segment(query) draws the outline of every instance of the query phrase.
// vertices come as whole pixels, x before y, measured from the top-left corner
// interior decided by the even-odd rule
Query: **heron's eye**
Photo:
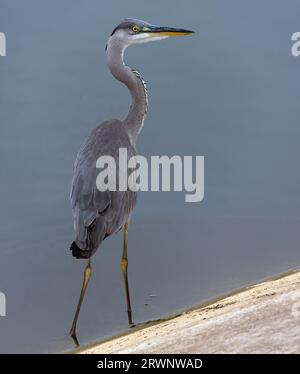
[[[132,27],[132,31],[136,33],[139,31],[139,27],[135,25]]]

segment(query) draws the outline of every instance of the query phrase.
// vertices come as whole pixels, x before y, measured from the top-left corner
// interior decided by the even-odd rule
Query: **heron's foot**
[[[127,310],[128,320],[128,324],[130,328],[135,326],[135,324],[133,322],[132,317],[132,313],[131,309],[129,310]]]
[[[72,326],[72,327],[69,332],[70,335],[73,340],[74,344],[78,347],[80,346],[79,342],[77,338],[76,331],[76,326]]]

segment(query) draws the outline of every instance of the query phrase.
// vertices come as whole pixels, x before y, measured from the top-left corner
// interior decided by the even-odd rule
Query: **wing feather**
[[[106,191],[102,192],[97,189],[96,180],[100,170],[96,168],[96,161],[101,156],[112,156],[118,162],[119,148],[127,148],[128,159],[135,155],[135,149],[131,144],[127,133],[121,122],[117,120],[113,120],[104,123],[93,130],[82,146],[77,156],[74,167],[74,173],[71,188],[70,198],[73,212],[74,227],[76,234],[76,239],[81,248],[85,249],[88,245],[90,235],[91,242],[94,246],[103,239],[104,235],[108,235],[119,230],[127,221],[136,202],[136,193],[129,191]],[[90,229],[93,224],[92,233]]]

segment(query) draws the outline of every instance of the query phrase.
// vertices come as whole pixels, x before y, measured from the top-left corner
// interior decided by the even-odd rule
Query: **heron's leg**
[[[127,306],[128,320],[129,325],[133,325],[132,319],[132,315],[130,297],[129,291],[128,276],[128,270],[127,272],[128,264],[127,252],[128,234],[128,224],[127,222],[124,226],[124,231],[123,250],[123,254],[121,263],[124,281],[126,297]]]
[[[89,257],[88,259],[84,274],[84,278],[79,300],[75,314],[70,332],[70,334],[74,341],[77,346],[79,346],[79,343],[77,339],[76,332],[76,327],[78,318],[80,311],[80,310],[88,284],[92,274],[91,263],[91,261]]]

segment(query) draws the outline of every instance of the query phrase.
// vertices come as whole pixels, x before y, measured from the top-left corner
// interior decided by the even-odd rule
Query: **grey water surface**
[[[197,33],[192,37],[171,39],[134,47],[126,52],[126,63],[141,73],[149,86],[149,114],[137,145],[142,155],[205,155],[205,199],[200,203],[184,203],[184,193],[146,192],[140,194],[129,234],[129,271],[134,323],[140,323],[157,318],[275,274],[299,267],[300,205],[300,123],[299,118],[300,60],[291,55],[291,35],[299,29],[300,1],[260,1],[218,0],[160,1],[142,2],[137,0],[87,1],[56,0],[48,1],[29,0],[23,1],[0,0],[0,31],[5,32],[7,40],[7,56],[0,59],[0,291],[6,294],[7,317],[0,317],[0,352],[60,352],[74,347],[68,333],[82,282],[84,262],[72,258],[68,248],[74,236],[68,196],[74,159],[81,144],[93,127],[107,119],[124,117],[131,102],[125,87],[113,79],[106,66],[104,50],[107,38],[114,26],[125,17],[136,17],[157,24],[193,29]],[[106,240],[93,259],[93,274],[79,320],[78,337],[82,345],[128,329],[121,269],[122,236],[120,232]]]

